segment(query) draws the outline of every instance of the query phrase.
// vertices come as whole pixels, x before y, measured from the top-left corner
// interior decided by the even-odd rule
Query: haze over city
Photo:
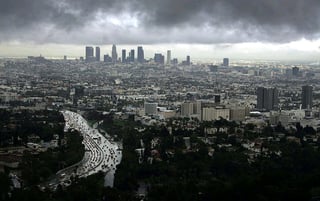
[[[318,62],[320,55],[320,2],[315,0],[284,0],[276,1],[232,0],[228,1],[218,0],[205,0],[201,1],[189,0],[166,0],[158,1],[136,0],[101,0],[92,2],[88,0],[72,1],[73,0],[56,1],[50,0],[46,1],[38,0],[26,1],[14,0],[10,1],[2,1],[0,9],[0,57],[24,57],[30,55],[36,56],[41,54],[50,57],[62,58],[66,54],[69,58],[84,56],[83,46],[88,45],[101,46],[103,53],[110,53],[112,43],[126,50],[143,44],[146,51],[146,57],[152,57],[155,52],[164,52],[170,48],[177,58],[183,58],[188,54],[198,60],[211,60],[229,57],[236,59],[246,59],[311,61]]]
[[[136,201],[206,201],[210,200],[227,201],[320,201],[320,0],[6,0],[0,0],[0,201]]]

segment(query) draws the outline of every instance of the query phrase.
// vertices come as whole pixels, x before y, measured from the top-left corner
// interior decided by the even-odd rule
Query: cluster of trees
[[[67,143],[65,146],[61,146],[55,149],[49,149],[45,152],[42,152],[36,155],[27,151],[24,153],[23,160],[20,165],[22,175],[22,179],[25,183],[26,186],[33,186],[38,184],[46,180],[53,175],[59,170],[74,164],[78,162],[83,158],[84,154],[84,146],[82,143],[82,136],[76,131],[66,133],[67,139]]]
[[[184,147],[183,143],[177,144],[173,143],[173,136],[169,135],[167,130],[163,127],[148,127],[141,134],[133,129],[127,128],[126,132],[122,133],[124,147],[122,163],[118,167],[115,183],[115,189],[126,194],[134,194],[138,188],[140,182],[147,183],[148,189],[148,200],[309,200],[320,195],[320,151],[318,147],[307,143],[301,144],[284,140],[277,142],[277,147],[281,154],[261,155],[253,161],[248,160],[247,150],[240,148],[230,152],[223,148],[219,149],[215,146],[215,154],[211,157],[209,156],[207,146],[196,138],[192,138],[193,134],[191,134],[191,141],[197,143],[198,147],[198,152],[183,152]],[[154,161],[151,165],[145,159],[142,164],[138,164],[138,158],[133,149],[140,147],[140,139],[142,139],[145,145],[145,152],[147,157],[150,150],[148,145],[153,137],[159,137],[161,143],[157,148],[160,152],[162,161]],[[269,136],[279,132],[291,134],[280,125],[271,128],[270,133],[265,130],[261,133],[256,133],[253,126],[248,125],[244,130],[245,134],[249,132],[256,135],[255,137]],[[315,134],[313,129],[307,126],[300,129],[297,123],[297,128],[292,136],[303,136],[309,134]],[[166,157],[165,150],[174,150],[174,157]],[[232,127],[235,125],[229,122],[226,126]],[[223,121],[214,123],[220,126]],[[179,135],[175,135],[175,139],[179,139]],[[124,125],[131,125],[127,123]]]
[[[53,139],[53,134],[58,134],[59,136],[63,136],[64,120],[63,115],[57,111],[51,111],[45,110],[37,111],[23,110],[16,112],[5,110],[0,110],[0,146],[7,146],[11,144],[14,146],[26,144],[28,141],[28,136],[34,135],[39,136],[40,140],[49,141]]]

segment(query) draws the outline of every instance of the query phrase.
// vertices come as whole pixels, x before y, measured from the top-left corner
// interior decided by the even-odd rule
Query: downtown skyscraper
[[[170,65],[171,63],[171,50],[167,50],[167,65]]]
[[[137,61],[140,63],[144,63],[144,51],[142,46],[138,46],[137,53]]]
[[[94,51],[93,47],[90,46],[86,46],[85,49],[85,60],[88,62],[90,62],[94,60]]]
[[[223,61],[223,66],[228,67],[229,65],[229,58],[224,58]]]
[[[112,53],[111,58],[112,56],[112,62],[115,63],[117,62],[118,58],[116,47],[117,46],[113,44],[112,49]]]
[[[154,62],[158,64],[164,64],[164,60],[165,60],[164,56],[160,53],[156,53],[154,56]]]
[[[128,63],[129,62],[133,62],[131,63],[135,62],[135,51],[136,50],[132,49],[131,50],[129,53]]]
[[[96,61],[100,61],[100,47],[96,47]]]
[[[127,62],[126,55],[126,50],[124,49],[122,49],[122,54],[121,61],[122,63],[126,63]]]

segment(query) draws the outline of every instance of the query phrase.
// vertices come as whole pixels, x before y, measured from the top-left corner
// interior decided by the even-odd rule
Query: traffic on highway
[[[64,117],[65,121],[65,131],[72,129],[79,131],[83,138],[83,142],[85,149],[85,153],[83,158],[80,162],[61,170],[56,173],[56,177],[54,178],[48,183],[44,185],[50,189],[55,190],[59,184],[62,186],[67,186],[71,185],[72,181],[72,177],[76,176],[80,178],[88,176],[99,172],[100,170],[106,174],[105,179],[105,186],[113,187],[114,174],[116,170],[116,166],[121,162],[122,156],[122,152],[119,145],[102,135],[98,130],[93,128],[89,126],[88,122],[79,114],[65,109],[62,113]]]

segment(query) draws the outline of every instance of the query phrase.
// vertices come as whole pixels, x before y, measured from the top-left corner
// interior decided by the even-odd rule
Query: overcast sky
[[[147,56],[152,56],[155,51],[165,53],[165,49],[171,49],[173,56],[182,57],[187,54],[194,58],[214,58],[227,57],[239,59],[283,59],[320,60],[320,0],[314,0],[0,0],[0,56],[21,56],[42,54],[46,56],[84,56],[84,45],[97,45],[102,46],[103,53],[110,53],[112,43],[117,44],[119,54],[121,48],[133,48],[139,45],[145,46]]]

